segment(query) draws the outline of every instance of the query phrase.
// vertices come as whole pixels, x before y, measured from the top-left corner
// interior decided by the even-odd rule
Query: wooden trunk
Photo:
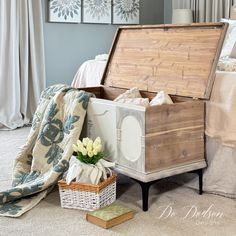
[[[109,159],[116,162],[118,171],[129,176],[145,182],[206,167],[204,144],[205,105],[203,100],[209,98],[214,80],[215,70],[225,35],[227,27],[224,23],[211,24],[173,25],[140,26],[126,27],[119,28],[113,44],[103,78],[103,86],[84,89],[94,93],[97,97],[90,100],[84,134],[92,138],[99,136],[105,141],[105,150],[109,155]],[[151,99],[155,96],[157,92],[163,90],[171,95],[174,104],[169,105],[155,106],[146,108],[138,106],[119,103],[113,101],[116,97],[132,87],[136,87],[140,89],[142,96]]]

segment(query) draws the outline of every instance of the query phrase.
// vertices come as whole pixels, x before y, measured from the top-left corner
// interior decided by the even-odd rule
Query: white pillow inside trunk
[[[117,102],[129,104],[138,105],[146,107],[150,106],[149,105],[149,99],[147,98],[142,98],[142,97],[138,89],[139,88],[133,88],[118,96],[114,101]]]
[[[149,104],[149,98],[142,98],[140,93],[138,89],[137,88],[133,88],[120,95],[114,100],[116,102],[138,105],[146,107],[151,106],[167,104],[173,104],[173,102],[169,95],[167,94],[163,91],[158,92],[156,96],[155,96]]]
[[[118,99],[120,100],[116,102],[123,103],[137,105],[145,107],[148,107],[149,105],[149,99],[147,98],[128,98],[124,99]]]
[[[120,95],[113,101],[117,101],[115,102],[119,101],[121,99],[125,99],[129,98],[133,99],[131,98],[142,98],[140,93],[138,89],[139,88],[133,88]]]
[[[169,95],[164,92],[165,91],[160,91],[160,93],[159,91],[155,97],[154,97],[150,103],[150,106],[160,105],[169,104],[173,104],[173,102]]]
[[[225,22],[229,24],[229,25],[225,39],[224,43],[220,57],[225,57],[230,55],[234,46],[234,45],[236,41],[236,20],[225,19],[221,19],[221,22]]]

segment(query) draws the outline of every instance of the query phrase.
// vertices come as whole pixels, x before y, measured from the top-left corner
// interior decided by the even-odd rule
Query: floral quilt
[[[58,179],[68,168],[69,164],[69,160],[73,152],[72,145],[79,138],[82,128],[89,100],[92,94],[72,88],[62,84],[52,86],[44,90],[42,93],[38,107],[33,118],[32,127],[25,145],[21,149],[16,158],[14,166],[12,188],[8,190],[0,192],[0,216],[18,217],[32,208],[42,200],[56,183]]]

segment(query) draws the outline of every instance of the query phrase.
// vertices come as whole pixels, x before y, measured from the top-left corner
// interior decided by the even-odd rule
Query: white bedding
[[[106,60],[88,60],[81,65],[76,74],[71,85],[73,87],[77,88],[88,87],[99,86],[101,81],[102,77],[106,64]]]
[[[203,187],[204,191],[234,198],[236,198],[236,124],[235,120],[236,114],[236,73],[230,72],[217,72],[210,101],[207,104],[206,129],[207,138],[206,145],[206,155],[208,166],[204,173],[204,185]],[[187,175],[183,175],[173,180],[194,188],[198,188],[198,178]]]
[[[208,169],[206,171],[204,176],[205,184],[205,190],[233,197],[236,197],[236,124],[235,120],[236,114],[236,72],[217,72],[211,98],[207,108],[207,133],[209,136],[207,143],[207,159],[209,163]]]

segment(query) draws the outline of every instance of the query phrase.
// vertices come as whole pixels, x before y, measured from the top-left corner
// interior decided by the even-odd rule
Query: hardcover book
[[[106,229],[107,229],[133,218],[134,214],[133,215],[133,210],[130,209],[121,205],[115,203],[106,207],[96,210],[92,212],[87,213],[86,218],[86,220],[90,222]]]

